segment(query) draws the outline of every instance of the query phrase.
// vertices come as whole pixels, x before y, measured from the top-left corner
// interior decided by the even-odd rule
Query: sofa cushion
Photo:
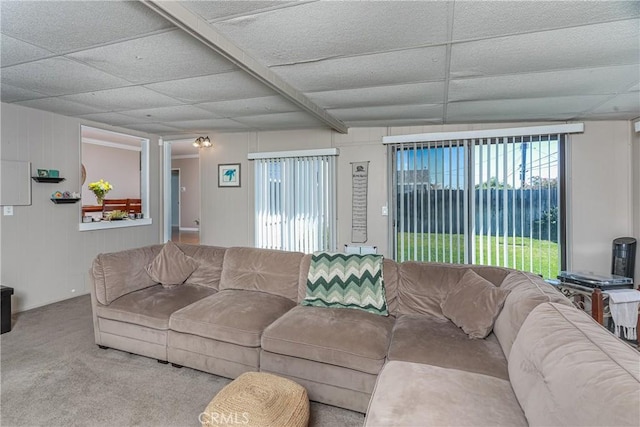
[[[190,257],[186,256],[172,241],[168,241],[158,255],[145,268],[150,277],[156,282],[161,284],[166,287],[172,287],[182,284],[198,267],[198,263]]]
[[[388,354],[388,360],[394,360],[414,362],[484,374],[508,380],[507,361],[494,334],[490,334],[485,340],[470,340],[462,330],[448,320],[419,315],[400,315],[396,321]]]
[[[358,310],[297,306],[266,328],[262,338],[262,348],[269,352],[311,360],[349,368],[376,375],[384,364],[395,318],[380,316]]]
[[[444,315],[465,332],[471,338],[484,338],[489,334],[509,292],[508,290],[500,289],[481,277],[472,270],[467,270],[461,278],[450,290],[441,306]]]
[[[179,243],[176,245],[188,256],[195,260],[198,264],[197,268],[187,279],[184,283],[189,284],[193,284],[211,287],[218,290],[222,271],[224,257],[226,248],[220,247],[201,245],[194,245]]]
[[[509,359],[509,372],[514,391],[531,425],[589,425],[640,426],[640,353],[614,336],[582,311],[566,305],[553,303],[544,303],[537,306],[525,320],[512,347]]]
[[[241,247],[234,247],[226,250],[223,263],[223,267],[219,290],[232,289],[259,291],[281,296],[297,302],[298,282],[300,271],[300,264],[303,253]]]
[[[312,256],[308,274],[306,295],[301,304],[308,306],[358,309],[374,314],[386,316],[389,314],[387,309],[382,274],[383,257],[379,255],[362,255],[321,252]]]
[[[97,255],[92,264],[91,275],[94,286],[96,299],[100,304],[107,305],[123,295],[153,286],[157,284],[147,273],[143,267],[153,260],[162,249],[162,244]]]
[[[365,420],[365,427],[394,426],[477,426],[481,425],[494,426],[528,426],[527,422],[508,381],[490,376],[469,372],[416,363],[393,361],[386,364],[378,377]]]
[[[162,330],[167,330],[169,326],[169,319],[171,314],[176,311],[216,292],[214,289],[195,285],[184,285],[169,289],[157,284],[151,287],[127,294],[117,299],[107,306],[98,304],[96,310],[98,316],[109,319],[140,325]]]
[[[541,303],[550,302],[555,302],[570,306],[571,302],[554,287],[546,282],[541,278],[533,274],[513,270],[505,279],[500,286],[501,289],[509,290],[510,292],[505,301],[502,309],[495,322],[493,331],[498,339],[505,355],[508,358],[514,341],[522,324],[532,310]]]
[[[287,298],[262,292],[238,290],[223,290],[174,313],[171,317],[170,326],[172,330],[239,345],[250,347],[259,347],[262,333],[265,328],[293,307],[295,303]]]

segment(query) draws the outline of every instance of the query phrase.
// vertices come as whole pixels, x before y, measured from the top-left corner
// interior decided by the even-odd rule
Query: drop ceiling
[[[6,102],[177,139],[218,132],[328,127],[322,113],[349,127],[388,126],[509,121],[631,120],[640,117],[640,1],[497,1],[373,1],[206,1],[178,2],[192,27],[159,12],[152,2],[122,1],[0,1],[0,99]],[[247,63],[233,62],[200,35],[219,34],[228,40],[227,48],[240,53]],[[256,77],[255,69],[265,70],[284,86],[280,87]]]

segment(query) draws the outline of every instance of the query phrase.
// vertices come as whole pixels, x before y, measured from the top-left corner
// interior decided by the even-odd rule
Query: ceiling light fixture
[[[207,148],[212,147],[212,144],[208,136],[206,137],[197,137],[193,143],[193,146],[199,148]]]

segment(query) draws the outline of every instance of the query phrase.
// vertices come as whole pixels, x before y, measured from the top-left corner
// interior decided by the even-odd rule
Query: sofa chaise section
[[[246,371],[258,371],[260,367],[260,349],[262,333],[271,324],[295,306],[302,254],[298,253],[249,248],[228,248],[225,254],[218,293],[200,300],[173,313],[171,317],[168,341],[168,360],[177,365],[186,366],[233,379]]]

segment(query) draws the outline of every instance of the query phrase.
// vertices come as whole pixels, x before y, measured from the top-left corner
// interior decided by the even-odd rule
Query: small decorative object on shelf
[[[101,180],[88,184],[88,188],[95,194],[98,205],[102,205],[106,194],[114,187],[107,181]]]
[[[105,218],[107,221],[120,220],[128,219],[129,217],[129,213],[124,211],[119,210],[115,210],[105,214]]]
[[[48,176],[52,178],[58,178],[59,176],[59,171],[54,169],[50,169],[49,171],[48,169]]]
[[[67,191],[61,192],[62,191],[57,191],[51,194],[51,201],[56,204],[67,204],[74,203],[78,202],[81,198],[80,193],[76,192],[71,192]]]
[[[43,178],[49,177],[49,170],[45,169],[37,169],[37,176],[40,177],[45,177]]]

